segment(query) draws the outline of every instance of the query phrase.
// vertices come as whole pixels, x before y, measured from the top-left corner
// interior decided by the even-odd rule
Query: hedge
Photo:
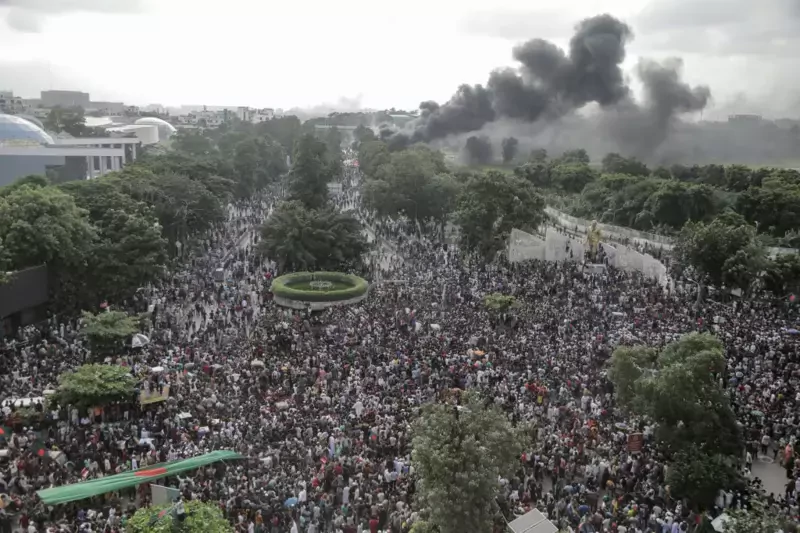
[[[278,277],[272,282],[271,291],[275,296],[295,301],[324,302],[346,301],[364,295],[368,289],[368,282],[359,276],[335,272],[297,272]],[[328,281],[341,283],[349,285],[349,288],[327,291],[314,291],[291,288],[292,284],[312,281]]]

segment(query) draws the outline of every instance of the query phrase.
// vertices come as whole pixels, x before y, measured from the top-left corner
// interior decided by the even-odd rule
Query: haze
[[[635,93],[639,89],[632,73],[641,56],[659,60],[674,56],[683,57],[683,79],[691,85],[708,85],[713,96],[703,118],[721,118],[729,114],[758,113],[768,117],[798,118],[797,75],[792,67],[800,52],[800,38],[796,31],[800,17],[800,3],[795,0],[767,0],[758,4],[745,0],[654,0],[647,2],[627,0],[565,0],[556,7],[531,7],[529,2],[501,0],[488,3],[471,0],[427,2],[414,0],[393,6],[365,1],[272,3],[247,0],[216,2],[205,0],[0,0],[0,87],[31,98],[43,89],[73,89],[91,92],[93,99],[133,103],[240,105],[287,108],[325,105],[347,111],[359,108],[415,108],[424,100],[447,101],[461,83],[485,83],[491,69],[512,65],[511,48],[515,44],[538,36],[565,47],[577,21],[601,13],[609,13],[631,25],[635,39],[629,44],[623,68]]]

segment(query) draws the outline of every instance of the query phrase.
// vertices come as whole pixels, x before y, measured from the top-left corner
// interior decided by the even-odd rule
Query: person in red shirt
[[[370,533],[378,533],[378,530],[379,522],[378,518],[373,516],[369,521],[369,525]]]

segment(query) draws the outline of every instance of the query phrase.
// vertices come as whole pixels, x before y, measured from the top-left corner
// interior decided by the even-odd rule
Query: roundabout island
[[[305,309],[318,310],[337,305],[348,305],[360,302],[367,296],[369,288],[368,282],[362,278],[354,275],[335,272],[297,272],[277,277],[273,281],[271,287],[275,302],[279,305],[295,309]]]

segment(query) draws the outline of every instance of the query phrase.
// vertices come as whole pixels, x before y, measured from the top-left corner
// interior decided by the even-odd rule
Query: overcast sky
[[[446,101],[460,83],[485,83],[492,68],[510,65],[512,44],[540,36],[563,46],[569,39],[576,21],[605,11],[621,18],[632,25],[636,39],[628,46],[627,71],[643,56],[659,59],[677,55],[684,58],[685,78],[693,84],[709,84],[715,101],[709,113],[754,112],[783,116],[800,117],[799,75],[795,66],[800,54],[800,0],[561,0],[556,7],[533,7],[529,0],[409,0],[392,4],[373,0],[298,0],[294,2],[241,0],[0,0],[0,89],[10,89],[25,97],[37,96],[40,89],[78,89],[90,92],[94,100],[122,100],[128,103],[243,105],[287,108],[339,102],[348,106],[415,108],[422,100]]]

